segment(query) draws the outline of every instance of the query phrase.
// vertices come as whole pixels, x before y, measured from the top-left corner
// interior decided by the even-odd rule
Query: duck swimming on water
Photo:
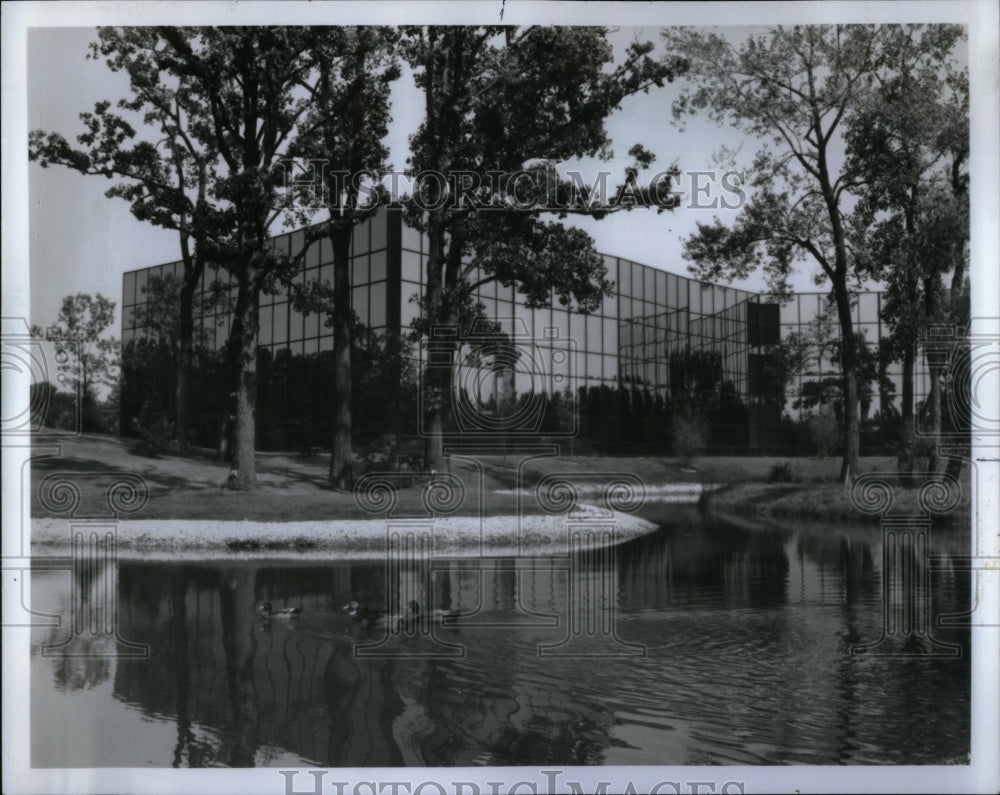
[[[264,618],[290,619],[297,617],[302,613],[300,607],[293,607],[283,608],[277,611],[273,611],[270,601],[265,601],[260,603],[255,607],[255,611],[259,617]]]
[[[419,603],[415,600],[409,601],[403,610],[398,613],[391,613],[385,608],[377,610],[363,606],[356,601],[351,600],[342,608],[348,612],[350,617],[364,626],[385,626],[392,629],[396,629],[408,626],[419,620],[433,620],[439,622],[449,619],[455,619],[465,614],[456,608],[451,610],[436,609],[429,613],[423,613]]]

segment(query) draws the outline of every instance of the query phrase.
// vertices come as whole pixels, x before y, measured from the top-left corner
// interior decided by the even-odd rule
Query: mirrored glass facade
[[[580,425],[571,432],[592,451],[666,453],[670,440],[669,419],[681,399],[697,400],[710,422],[709,452],[733,454],[793,453],[786,430],[815,412],[837,411],[840,388],[836,315],[825,293],[803,293],[781,298],[698,281],[658,268],[605,254],[604,262],[615,291],[588,315],[561,305],[553,292],[550,308],[528,309],[516,289],[485,279],[473,293],[487,316],[512,333],[528,355],[504,377],[477,380],[481,390],[516,401],[536,392],[571,404]],[[324,317],[296,312],[284,288],[260,296],[258,350],[258,436],[261,449],[292,449],[329,438],[328,396],[332,391],[332,330]],[[404,339],[419,311],[417,300],[424,288],[427,240],[403,224],[399,210],[385,209],[355,230],[351,253],[352,305],[359,320],[379,335]],[[862,377],[862,414],[871,419],[898,402],[903,388],[899,362],[879,362],[877,343],[887,332],[881,323],[880,293],[857,294],[854,309],[857,333],[865,340],[870,378]],[[225,271],[208,270],[203,277],[195,322],[204,352],[221,352],[231,324],[225,298],[235,292]],[[179,262],[124,273],[122,342],[126,346],[149,336],[141,321],[152,279],[181,275]],[[296,280],[333,282],[333,263],[329,240],[314,243]],[[398,402],[387,398],[380,407],[399,434],[418,434],[416,418],[400,420]],[[402,372],[419,373],[423,366],[420,343],[404,346]],[[302,247],[302,230],[275,236],[274,246],[295,253]],[[537,432],[558,434],[560,421],[555,410]],[[217,421],[203,417],[197,427],[209,438]],[[927,390],[919,372],[914,397],[919,401]],[[134,412],[143,396],[133,394],[129,409]],[[469,283],[479,283],[484,275],[475,271]],[[125,404],[122,427],[128,427]]]

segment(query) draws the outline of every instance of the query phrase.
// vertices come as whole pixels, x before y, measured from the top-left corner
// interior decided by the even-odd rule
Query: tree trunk
[[[248,490],[256,487],[255,457],[256,346],[257,340],[258,314],[256,297],[249,284],[249,277],[243,277],[240,281],[237,299],[235,330],[238,335],[235,340],[237,346],[235,352],[237,360],[235,394],[235,427],[233,456],[236,472],[233,485],[239,489]]]
[[[942,375],[941,368],[937,363],[932,363],[929,356],[928,366],[930,382],[926,408],[927,424],[926,429],[930,434],[933,440],[933,445],[928,460],[927,473],[929,477],[937,476],[940,466],[940,461],[938,450],[941,432],[941,379]]]
[[[189,446],[187,417],[188,415],[188,403],[189,375],[192,369],[193,355],[193,298],[199,276],[185,274],[180,291],[180,350],[177,368],[175,391],[175,433],[180,453],[187,454]]]
[[[859,417],[854,328],[851,315],[850,297],[844,280],[836,280],[834,287],[842,344],[843,389],[844,393],[844,452],[839,480],[849,486],[857,474],[859,467]]]
[[[941,419],[941,387],[943,374],[942,355],[935,350],[929,350],[925,355],[929,374],[929,386],[926,409],[927,423],[926,429],[933,441],[933,447],[929,457],[927,471],[928,477],[933,477],[938,474],[940,463],[938,451],[942,428]],[[925,315],[928,327],[940,321],[939,291],[941,287],[935,273],[924,278]]]
[[[428,231],[429,245],[428,249],[427,280],[424,311],[427,315],[429,338],[427,345],[427,359],[425,363],[424,398],[426,409],[425,419],[427,431],[425,446],[425,459],[427,468],[436,471],[444,470],[443,444],[446,404],[450,397],[445,390],[447,385],[443,371],[450,368],[452,344],[450,340],[442,340],[435,328],[445,321],[441,315],[443,302],[444,222],[443,216],[431,220]],[[440,216],[440,210],[431,214]]]
[[[339,489],[350,489],[353,485],[351,346],[352,324],[350,261],[351,226],[331,230],[330,237],[334,253],[334,430],[329,471],[329,485]]]
[[[915,353],[912,345],[905,345],[902,362],[902,382],[901,415],[903,437],[901,441],[898,459],[898,469],[900,473],[910,473],[913,469],[913,442],[915,433],[914,418],[914,363]]]

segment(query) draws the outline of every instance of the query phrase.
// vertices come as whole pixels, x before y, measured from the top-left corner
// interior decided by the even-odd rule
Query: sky
[[[63,296],[79,291],[104,294],[118,301],[123,271],[179,259],[178,234],[134,220],[125,201],[103,196],[112,182],[101,177],[84,176],[58,165],[43,169],[34,163],[28,165],[30,296],[30,321],[43,325],[55,320]],[[109,71],[102,61],[87,58],[89,42],[96,38],[93,27],[32,27],[27,36],[27,128],[60,132],[71,141],[80,130],[79,112],[92,109],[95,101],[128,96],[127,78]],[[591,159],[582,164],[586,175],[603,166],[620,175],[630,146],[638,141],[657,156],[651,173],[676,163],[683,171],[679,188],[691,195],[693,172],[713,170],[712,157],[722,146],[740,150],[739,160],[748,165],[761,142],[745,139],[738,131],[693,117],[680,129],[671,122],[671,104],[687,82],[682,79],[628,99],[606,123],[616,158],[606,165]],[[687,274],[688,263],[681,256],[683,240],[695,231],[697,222],[710,222],[716,215],[731,223],[737,212],[694,207],[686,200],[677,211],[661,213],[641,209],[596,220],[577,217],[569,221],[590,233],[599,251],[639,261],[671,272]],[[408,72],[393,86],[392,119],[388,142],[392,167],[402,170],[409,150],[408,139],[422,119],[422,99]],[[663,52],[657,26],[620,26],[610,35],[618,57],[634,38],[655,41],[658,54]],[[806,262],[790,282],[795,290],[815,290],[816,265]],[[734,285],[751,290],[765,290],[764,279],[758,275]],[[727,34],[738,39],[747,33],[746,26],[726,28]]]

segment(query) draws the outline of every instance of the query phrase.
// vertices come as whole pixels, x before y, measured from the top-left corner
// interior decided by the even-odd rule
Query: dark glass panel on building
[[[320,252],[319,256],[321,264],[332,264],[333,260],[332,245],[328,237],[324,236],[319,242]]]
[[[331,352],[333,349],[333,336],[328,334],[320,337],[319,342],[319,347],[321,352]]]
[[[552,324],[557,330],[558,336],[554,338],[563,341],[571,339],[571,328],[575,315],[563,309],[553,309],[552,314]]]
[[[599,354],[590,352],[589,348],[585,358],[585,375],[588,380],[600,380],[603,375],[603,371],[602,358]]]
[[[747,309],[748,343],[755,346],[775,344],[780,341],[781,332],[780,315],[780,305],[773,303],[764,303],[748,302]]]
[[[678,277],[673,274],[667,274],[667,305],[671,308],[675,308],[681,306],[679,302],[679,298]]]
[[[603,376],[604,380],[610,380],[618,377],[618,356],[603,356]]]
[[[272,239],[272,244],[275,250],[282,253],[287,254],[289,253],[289,235],[286,233]]]
[[[288,339],[288,303],[279,303],[274,306],[274,315],[272,336],[274,344],[280,344],[285,343]]]
[[[569,338],[574,340],[579,349],[583,350],[586,346],[586,318],[582,315],[578,313],[572,313],[569,318],[570,322],[569,334]]]
[[[612,291],[611,295],[606,295],[603,297],[601,307],[599,311],[605,316],[617,318],[617,300],[616,293]]]
[[[353,258],[351,263],[352,275],[352,286],[357,287],[369,282],[369,259],[366,253]]]
[[[858,296],[860,321],[863,323],[878,323],[878,294],[874,293],[863,293]]]
[[[148,270],[143,270],[136,272],[136,279],[135,284],[136,288],[135,295],[135,303],[140,304],[146,302],[146,291],[148,275]]]
[[[797,296],[799,312],[799,323],[804,325],[813,321],[819,313],[821,297],[817,294],[801,294]]]
[[[618,259],[618,293],[623,296],[631,296],[631,263],[626,260]]]
[[[387,314],[387,303],[386,282],[382,281],[381,282],[373,283],[370,288],[370,316],[369,325],[375,328],[385,326]]]
[[[513,312],[514,322],[511,328],[514,335],[521,338],[531,334],[531,311],[525,307],[520,303],[513,307]],[[503,322],[503,317],[500,321]]]
[[[491,320],[495,318],[497,314],[497,303],[495,299],[487,297],[479,299],[482,305],[485,316]]]
[[[688,299],[687,306],[692,313],[701,313],[701,288],[699,283],[692,280],[684,280],[687,282],[688,294]]]
[[[360,322],[367,325],[369,324],[368,293],[369,289],[367,285],[356,287],[352,289],[352,307]]]
[[[666,288],[667,281],[666,277],[668,275],[663,271],[657,270],[655,273],[655,300],[658,305],[665,306],[667,301],[667,295],[666,297],[667,287]]]
[[[551,311],[549,308],[535,308],[533,314],[531,331],[534,341],[537,343],[543,342],[549,338],[546,334],[546,328],[552,326]]]
[[[647,301],[654,302],[656,299],[656,291],[655,282],[656,272],[653,268],[646,266],[642,267],[644,281],[643,298]]]
[[[370,241],[371,224],[369,220],[355,226],[352,238],[352,256],[362,254],[366,254],[371,250]]]
[[[385,248],[387,244],[388,230],[387,224],[388,212],[383,208],[378,210],[371,220],[371,251],[375,250]]]
[[[310,246],[305,261],[307,268],[317,267],[320,263],[320,258],[321,248],[320,241],[314,241]]]
[[[289,237],[290,241],[290,255],[293,257],[297,257],[302,251],[305,240],[305,236],[303,228],[292,232]]]
[[[401,245],[404,250],[408,249],[414,252],[421,252],[421,234],[416,230],[405,224],[402,224]]]
[[[306,338],[314,337],[318,337],[321,317],[319,311],[305,316],[305,330],[303,333]]]
[[[421,282],[421,259],[420,255],[414,252],[404,250],[401,254],[401,270],[403,279],[417,283]]]
[[[289,340],[295,341],[303,339],[304,323],[304,319],[302,313],[290,307],[289,316]]]
[[[124,273],[123,282],[123,305],[130,305],[135,303],[136,279],[136,274],[133,272]]]
[[[272,308],[269,306],[264,306],[259,308],[259,321],[258,342],[262,345],[270,345],[273,341],[273,327]]]
[[[370,258],[370,280],[374,282],[386,279],[386,251],[382,250],[372,254]]]
[[[642,297],[644,288],[643,273],[644,268],[639,263],[631,262],[631,281],[632,291],[631,293],[633,297]]]
[[[602,339],[602,319],[594,315],[588,315],[586,318],[587,338],[586,345],[586,350],[591,353],[600,353],[611,350],[615,350],[615,341]]]

